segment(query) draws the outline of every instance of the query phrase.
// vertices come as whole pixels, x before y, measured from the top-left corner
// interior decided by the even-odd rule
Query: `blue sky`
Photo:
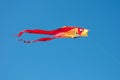
[[[120,80],[120,38],[119,34],[120,26],[119,22],[120,20],[120,0],[0,0],[0,25],[1,29],[0,34],[1,37],[0,42],[1,42],[0,49],[1,49],[0,56],[0,76],[1,74],[0,80]],[[58,39],[51,41],[43,43],[25,44],[17,41],[15,35],[24,29],[55,29],[65,25],[76,26],[84,27],[90,30],[89,37],[85,38],[69,39]],[[24,34],[23,37],[27,39],[35,39],[43,36],[40,35]]]

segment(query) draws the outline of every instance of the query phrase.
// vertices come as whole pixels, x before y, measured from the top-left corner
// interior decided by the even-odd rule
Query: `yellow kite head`
[[[85,37],[89,35],[88,34],[89,30],[86,29],[85,28],[81,34],[81,36]]]

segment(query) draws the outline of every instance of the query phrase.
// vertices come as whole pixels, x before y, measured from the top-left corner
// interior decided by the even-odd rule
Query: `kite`
[[[82,28],[75,26],[63,26],[63,27],[53,30],[44,30],[38,29],[28,30],[24,30],[20,32],[17,36],[18,37],[22,36],[23,34],[24,33],[37,34],[50,35],[51,37],[40,38],[36,40],[31,41],[27,41],[23,39],[19,39],[19,41],[23,41],[25,43],[29,43],[38,42],[43,41],[41,42],[52,40],[58,38],[73,38],[84,37],[88,36],[88,31],[90,30],[83,28]]]

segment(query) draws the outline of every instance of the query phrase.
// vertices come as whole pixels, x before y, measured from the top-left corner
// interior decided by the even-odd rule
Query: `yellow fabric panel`
[[[76,27],[75,29],[73,29],[69,31],[64,33],[63,37],[68,38],[73,38],[77,36],[76,32],[77,34],[78,31]]]
[[[81,34],[81,36],[86,36],[84,37],[88,36],[88,31],[89,30],[85,29],[84,30]]]

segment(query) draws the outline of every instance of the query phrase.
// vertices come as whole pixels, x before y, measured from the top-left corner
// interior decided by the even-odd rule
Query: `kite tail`
[[[32,41],[34,42],[44,41],[42,42],[47,41],[55,39],[54,37],[52,38],[42,38]]]
[[[28,44],[31,43],[32,43],[32,42],[28,40],[29,41],[22,39],[17,40],[20,41],[21,41]]]
[[[55,39],[54,37],[52,38],[42,38],[35,40],[32,41],[28,40],[29,41],[22,39],[17,40],[20,41],[21,41],[28,44],[30,43],[39,42],[43,42]]]
[[[23,33],[27,33],[36,34],[49,34],[49,31],[44,30],[40,30],[36,29],[37,30],[24,30],[20,32],[17,36],[19,37],[23,35]]]
[[[17,36],[19,37],[23,35],[22,34],[25,32],[24,31],[20,32]]]

